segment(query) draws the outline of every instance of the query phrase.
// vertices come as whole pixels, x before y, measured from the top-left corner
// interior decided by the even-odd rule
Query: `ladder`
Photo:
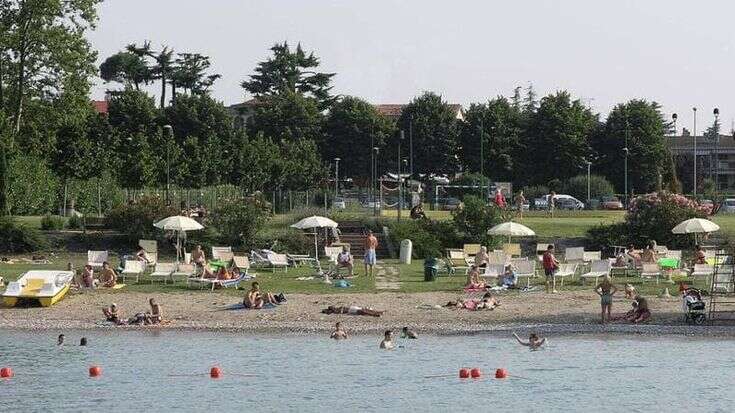
[[[731,254],[717,253],[715,257],[715,263],[710,286],[710,292],[709,313],[708,318],[711,323],[716,320],[735,319],[735,266],[733,266],[732,258]]]

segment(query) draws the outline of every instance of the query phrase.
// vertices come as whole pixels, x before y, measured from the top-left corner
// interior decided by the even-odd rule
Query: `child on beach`
[[[341,322],[337,322],[335,325],[335,329],[332,333],[330,337],[331,338],[337,340],[347,339],[348,335],[342,328]]]
[[[380,344],[380,348],[383,349],[391,350],[395,347],[392,341],[392,333],[390,330],[386,330],[384,334],[384,338],[381,342]]]
[[[559,262],[555,257],[553,253],[554,251],[554,245],[549,245],[543,255],[542,259],[542,263],[544,270],[546,278],[546,283],[545,292],[549,294],[549,287],[551,286],[551,293],[557,293],[555,286],[555,274],[559,266]]]
[[[535,333],[531,333],[527,342],[522,341],[518,335],[514,331],[513,336],[515,337],[519,344],[528,347],[532,350],[536,350],[546,343],[546,338],[541,338]]]
[[[108,262],[103,262],[100,278],[101,283],[104,287],[111,288],[115,286],[117,278],[117,274],[114,269],[112,269]]]
[[[607,320],[611,322],[611,311],[613,299],[613,295],[617,292],[617,289],[611,281],[610,277],[606,275],[600,283],[596,286],[594,291],[600,296],[601,302],[601,323],[604,324],[605,322],[605,314],[607,311]]]

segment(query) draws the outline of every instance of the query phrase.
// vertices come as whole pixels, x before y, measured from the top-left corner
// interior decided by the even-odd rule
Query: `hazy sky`
[[[729,131],[735,112],[733,19],[735,3],[731,1],[617,0],[524,1],[520,0],[434,1],[398,1],[380,0],[344,1],[292,0],[106,0],[101,7],[99,27],[90,37],[100,54],[100,62],[129,43],[150,40],[154,46],[169,45],[177,51],[198,52],[211,56],[214,71],[224,76],[215,85],[212,95],[230,105],[242,101],[245,94],[238,84],[250,74],[257,63],[268,56],[271,44],[285,40],[314,51],[321,59],[324,70],[336,72],[334,93],[356,95],[375,103],[403,103],[425,90],[437,91],[449,101],[468,105],[500,94],[511,95],[514,86],[532,83],[540,95],[565,88],[604,115],[617,103],[636,97],[659,101],[667,114],[679,113],[678,127],[692,127],[692,106],[698,107],[698,132],[713,121],[712,108],[719,107],[724,128]],[[101,98],[106,87],[100,80],[93,93],[95,98]]]

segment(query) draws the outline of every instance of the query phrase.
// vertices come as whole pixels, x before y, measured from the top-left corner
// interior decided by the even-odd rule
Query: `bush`
[[[496,205],[488,205],[481,199],[472,195],[468,195],[463,198],[464,207],[456,210],[452,212],[454,220],[454,227],[463,237],[466,242],[479,243],[491,247],[497,243],[491,236],[487,235],[487,230],[503,221],[501,211]]]
[[[413,244],[413,256],[419,258],[439,257],[442,256],[442,246],[438,238],[433,234],[427,230],[427,225],[425,222],[416,220],[404,220],[400,222],[392,222],[389,226],[391,240],[394,246],[398,247],[401,241],[405,239],[411,240]]]
[[[47,214],[42,217],[40,225],[42,230],[59,230],[63,229],[64,225],[64,219],[60,216]]]
[[[578,175],[571,178],[564,183],[562,191],[566,194],[570,195],[587,203],[587,175]],[[614,194],[614,187],[608,180],[601,176],[595,175],[591,175],[589,180],[590,186],[590,195],[592,199],[597,199],[604,196],[610,196]]]
[[[9,178],[8,197],[11,213],[15,215],[41,215],[54,212],[58,205],[57,198],[59,181],[43,159],[25,156],[17,156],[9,162]]]
[[[38,231],[24,224],[20,224],[11,218],[7,217],[0,217],[0,251],[13,253],[30,252],[41,250],[47,248],[48,242],[46,238]]]
[[[270,234],[266,237],[258,234],[247,247],[248,249],[261,248],[271,248],[277,252],[286,252],[294,254],[313,254],[314,248],[314,241],[313,236],[307,234],[299,230],[290,229],[285,230]],[[324,252],[320,251],[320,257]]]
[[[256,234],[265,224],[269,217],[269,213],[267,209],[255,202],[241,200],[239,201],[232,201],[219,205],[212,214],[209,220],[210,224],[215,227],[220,234],[221,241],[228,245],[237,246],[241,246],[253,241]]]
[[[113,177],[108,173],[104,173],[101,177],[84,180],[73,179],[68,181],[67,186],[67,200],[74,199],[74,205],[76,210],[88,215],[93,214],[97,214],[99,210],[104,214],[112,209],[114,205],[119,205],[124,203],[126,197],[124,192],[116,183]],[[64,184],[59,186],[59,192],[58,199],[63,199]]]
[[[166,206],[164,202],[161,198],[153,196],[145,196],[138,199],[137,202],[117,206],[110,211],[106,217],[106,225],[110,228],[115,229],[122,233],[126,234],[131,242],[135,242],[139,239],[151,238],[157,236],[162,236],[163,232],[153,226],[154,223],[169,216],[178,215],[178,211],[174,208]]]
[[[585,246],[587,250],[597,251],[601,251],[607,255],[611,253],[611,247],[614,245],[620,245],[625,246],[630,242],[629,238],[628,227],[626,223],[622,222],[609,225],[597,225],[587,231],[587,236]]]
[[[78,229],[82,228],[82,220],[79,215],[74,214],[75,215],[70,216],[67,222],[67,228],[72,229]]]

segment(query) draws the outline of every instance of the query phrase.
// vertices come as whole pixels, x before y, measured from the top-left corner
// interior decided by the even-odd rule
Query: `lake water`
[[[66,331],[67,346],[55,347],[55,332],[27,332],[0,330],[0,365],[14,368],[15,378],[0,381],[0,412],[25,411],[207,411],[362,411],[629,411],[652,412],[670,409],[674,411],[732,411],[735,400],[735,340],[675,337],[595,336],[552,336],[546,350],[530,351],[504,336],[423,336],[394,351],[379,351],[377,337],[357,336],[338,343],[319,336],[283,336],[198,332]],[[460,380],[457,375],[459,367],[479,367],[486,376],[479,380]],[[497,367],[506,368],[509,373],[528,378],[492,379]],[[207,372],[215,364],[224,371],[221,380],[210,379]],[[99,365],[104,370],[100,378],[88,378],[89,365]],[[84,334],[89,340],[88,348],[74,346]],[[423,378],[445,373],[452,377]],[[257,374],[255,378],[227,373]],[[203,373],[197,376],[172,376],[198,373]]]

